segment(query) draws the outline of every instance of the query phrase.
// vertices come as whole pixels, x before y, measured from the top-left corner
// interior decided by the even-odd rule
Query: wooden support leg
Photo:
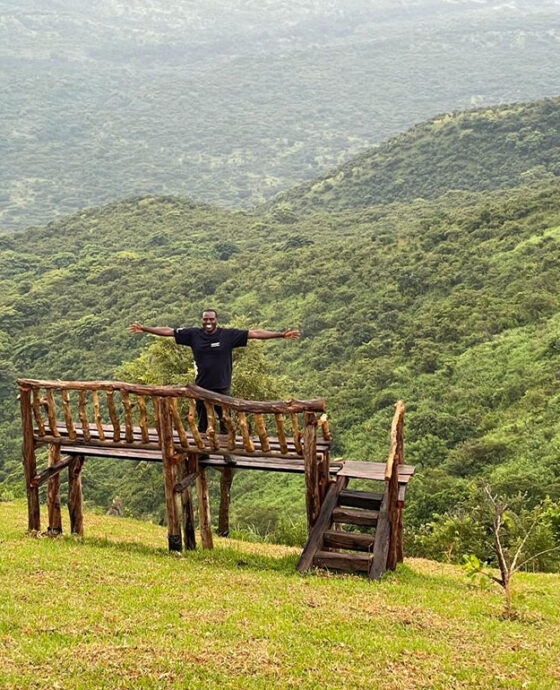
[[[184,531],[184,535],[185,549],[190,550],[196,549],[196,541],[194,519],[194,508],[192,496],[192,491],[190,485],[181,492],[182,506],[182,520]],[[196,455],[191,455],[184,460],[180,467],[181,479],[197,471],[198,463],[198,459]]]
[[[229,467],[226,467],[220,470],[221,474],[220,484],[221,492],[218,525],[218,535],[224,537],[229,536],[230,527],[229,522],[229,512],[231,493],[231,487],[234,474],[233,469]]]
[[[310,532],[314,525],[319,513],[321,505],[319,482],[319,472],[317,456],[317,421],[316,414],[312,412],[306,412],[304,415],[304,434],[303,432],[304,446],[303,451],[305,467],[306,493],[306,500],[308,529]]]
[[[213,541],[211,527],[210,507],[208,486],[206,474],[206,470],[201,467],[197,479],[197,487],[199,510],[199,517],[202,547],[205,549],[213,549]]]
[[[330,464],[329,451],[327,450],[318,456],[318,474],[319,492],[320,508],[325,498],[331,482],[330,477]]]
[[[62,534],[61,504],[60,501],[60,474],[58,473],[49,478],[47,492],[48,524],[47,532],[51,535]],[[49,460],[48,465],[51,467],[60,461],[60,446],[51,444],[49,448]]]
[[[170,551],[182,551],[181,519],[182,513],[181,496],[173,491],[177,481],[177,465],[174,460],[175,451],[173,442],[172,413],[169,402],[166,398],[162,398],[159,405],[159,422],[162,450],[163,469],[165,489],[168,535],[168,546]]]
[[[402,563],[404,558],[403,549],[403,505],[401,501],[399,501],[398,518],[398,527],[397,550],[397,562]]]
[[[27,495],[28,511],[28,529],[31,531],[40,531],[40,513],[39,494],[38,487],[31,484],[36,475],[37,470],[36,465],[35,446],[33,430],[31,395],[31,391],[26,389],[20,389],[20,402],[23,436],[22,452]]]
[[[70,520],[70,527],[71,533],[83,536],[83,511],[82,488],[82,469],[84,462],[84,456],[80,455],[74,457],[68,467],[68,505]]]

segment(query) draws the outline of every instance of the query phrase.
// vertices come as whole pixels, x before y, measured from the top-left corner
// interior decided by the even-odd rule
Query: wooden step
[[[336,548],[350,550],[372,552],[374,541],[374,535],[368,534],[355,533],[333,530],[329,530],[324,533],[324,539],[323,543],[324,547]]]
[[[333,512],[333,521],[340,523],[364,526],[376,526],[379,515],[379,511],[375,510],[364,510],[336,507]]]
[[[338,553],[318,551],[313,558],[312,566],[316,567],[356,572],[368,572],[370,563],[370,556],[366,554],[342,553]]]
[[[383,496],[383,494],[357,490],[343,490],[339,497],[339,505],[364,509],[379,510]]]

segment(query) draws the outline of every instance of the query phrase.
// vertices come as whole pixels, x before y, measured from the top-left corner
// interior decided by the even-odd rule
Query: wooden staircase
[[[298,571],[303,572],[313,567],[354,572],[366,572],[371,579],[379,579],[387,569],[394,569],[403,558],[402,549],[402,514],[406,486],[414,472],[414,467],[404,465],[403,438],[404,405],[398,403],[392,429],[392,443],[387,463],[344,463],[328,490],[297,566]],[[369,479],[384,483],[384,491],[380,493],[347,489],[350,478]],[[367,532],[342,531],[341,525],[348,525],[369,528]]]
[[[333,492],[337,493],[336,503],[329,516],[324,516],[331,526],[322,533],[321,545],[312,557],[311,566],[317,567],[355,572],[369,572],[371,565],[376,531],[383,494],[339,488],[348,484],[348,477],[341,477],[339,485],[333,484]],[[350,525],[370,528],[368,533],[343,531],[336,528],[343,525]]]

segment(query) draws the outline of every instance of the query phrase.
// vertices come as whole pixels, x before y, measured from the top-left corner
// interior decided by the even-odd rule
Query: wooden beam
[[[221,474],[220,483],[220,502],[218,522],[218,535],[224,537],[229,536],[230,529],[229,518],[229,513],[231,494],[231,487],[234,475],[234,470],[230,467],[225,467],[219,470]]]
[[[41,436],[45,435],[45,427],[44,423],[40,409],[40,391],[36,388],[32,388],[32,406],[34,414],[35,419],[37,424],[38,432]]]
[[[182,551],[181,519],[182,513],[181,497],[173,491],[177,481],[177,465],[174,461],[175,451],[173,442],[172,417],[169,399],[162,398],[159,405],[159,413],[162,454],[162,460],[165,490],[168,536],[168,546],[170,551]]]
[[[317,567],[355,572],[367,572],[370,566],[371,557],[367,554],[357,553],[339,553],[320,551],[315,556],[313,560],[313,565]]]
[[[184,474],[175,485],[173,489],[174,493],[182,493],[186,489],[192,487],[196,483],[196,479],[198,475],[198,470],[187,474]]]
[[[50,428],[52,435],[56,437],[60,435],[57,428],[56,413],[56,404],[54,398],[53,392],[50,388],[46,392],[46,401],[47,414]]]
[[[196,538],[194,518],[194,508],[191,485],[185,485],[181,492],[182,512],[182,522],[184,534],[184,545],[185,549],[190,550],[196,549]],[[185,478],[194,479],[198,476],[198,455],[190,454],[178,464],[178,471],[179,483],[181,484]]]
[[[199,522],[201,534],[202,549],[213,549],[213,540],[211,528],[210,506],[208,486],[206,472],[205,468],[200,468],[197,480],[197,488],[199,511]]]
[[[132,414],[133,405],[130,400],[130,397],[128,391],[121,391],[121,397],[124,409],[125,417],[125,438],[128,443],[133,443],[134,439],[133,427]]]
[[[100,407],[99,395],[97,390],[93,390],[92,395],[94,410],[94,416],[98,434],[100,442],[105,440],[105,436]]]
[[[52,477],[59,473],[69,465],[72,460],[72,456],[66,455],[59,460],[55,465],[50,466],[34,477],[31,483],[33,487],[39,487]]]
[[[288,448],[285,430],[285,426],[284,415],[280,413],[276,413],[275,417],[277,432],[278,436],[277,436],[280,449],[281,453],[288,453]]]
[[[48,481],[47,498],[48,522],[48,526],[47,530],[50,535],[62,534],[61,502],[60,499],[60,477],[59,472],[52,473]],[[49,468],[58,465],[60,461],[60,446],[51,445],[49,448]]]
[[[304,415],[304,430],[303,434],[304,446],[303,450],[305,466],[307,519],[309,531],[313,526],[318,516],[321,506],[319,484],[319,476],[317,462],[317,448],[316,444],[317,436],[317,418],[315,412],[306,412]]]
[[[78,455],[73,457],[71,462],[68,467],[68,507],[70,519],[70,527],[71,533],[83,536],[83,507],[82,484],[82,470],[84,462],[84,455]]]
[[[84,440],[89,441],[91,437],[89,422],[87,416],[87,390],[79,390],[79,416],[81,421],[82,427],[82,433]]]
[[[254,453],[255,449],[253,441],[250,436],[247,418],[245,411],[238,411],[238,418],[242,433],[244,451],[250,453]],[[228,449],[228,452],[232,454],[235,452]]]
[[[367,510],[338,507],[333,512],[333,521],[346,524],[366,526],[373,526],[377,525],[379,515],[379,511],[375,510]]]
[[[20,406],[23,438],[22,453],[26,484],[28,511],[28,529],[31,531],[40,531],[40,509],[38,488],[32,484],[37,472],[33,428],[31,392],[28,388],[21,388],[20,393]]]
[[[137,398],[138,403],[140,412],[140,426],[142,442],[145,443],[149,443],[149,432],[148,417],[146,399],[144,395],[138,395]]]
[[[64,390],[61,394],[63,406],[63,410],[68,436],[71,440],[76,438],[76,434],[73,421],[70,404],[69,390]]]
[[[368,552],[372,553],[374,542],[374,535],[354,532],[348,532],[334,529],[328,530],[324,533],[323,542],[324,546],[333,548]]]
[[[277,412],[289,413],[309,411],[324,412],[326,408],[325,399],[299,400],[291,398],[286,401],[257,401],[240,399],[206,390],[195,384],[191,383],[186,386],[160,386],[140,384],[133,384],[117,381],[78,381],[40,380],[20,378],[16,381],[20,387],[53,389],[58,390],[87,390],[91,391],[108,390],[118,390],[136,394],[165,397],[185,397],[203,400],[222,406],[226,405],[235,410],[240,411],[273,414]]]
[[[114,391],[107,391],[106,396],[108,409],[113,428],[113,436],[112,441],[119,442],[121,437],[120,422],[117,411],[114,399]]]
[[[268,439],[264,417],[262,414],[258,413],[254,415],[258,434],[261,446],[261,448],[264,452],[268,452],[270,449],[270,444]]]

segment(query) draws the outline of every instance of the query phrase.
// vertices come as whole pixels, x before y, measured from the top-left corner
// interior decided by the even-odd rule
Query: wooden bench
[[[331,441],[324,400],[248,401],[207,391],[193,384],[186,386],[153,386],[106,381],[94,382],[18,379],[23,429],[23,456],[28,498],[28,525],[30,530],[40,531],[39,487],[47,481],[48,532],[59,533],[62,528],[60,505],[60,471],[68,469],[68,505],[72,533],[83,534],[81,472],[86,457],[105,457],[162,463],[165,489],[169,550],[195,549],[194,512],[191,488],[196,482],[202,547],[213,548],[206,468],[213,467],[222,472],[219,533],[228,533],[229,495],[234,469],[246,469],[300,473],[305,475],[307,518],[310,540],[297,567],[302,571],[313,565],[347,569],[348,560],[329,555],[331,536],[318,537],[318,522],[325,533],[349,515],[335,510],[340,502],[350,500],[346,486],[352,477],[384,482],[392,490],[395,477],[397,494],[391,493],[386,511],[396,539],[402,530],[394,519],[392,507],[401,514],[405,487],[414,471],[402,463],[402,443],[389,472],[389,464],[329,460]],[[207,413],[208,427],[205,433],[198,431],[196,401],[202,401]],[[49,449],[48,467],[37,473],[36,449],[46,445]],[[221,433],[215,408],[218,404],[222,408],[225,433]],[[375,525],[377,534],[382,534],[383,501]],[[332,504],[334,492],[337,498],[329,516],[325,518],[325,502]],[[340,541],[350,545],[349,537],[339,537],[335,548],[340,548]],[[386,562],[377,570],[385,571]]]

